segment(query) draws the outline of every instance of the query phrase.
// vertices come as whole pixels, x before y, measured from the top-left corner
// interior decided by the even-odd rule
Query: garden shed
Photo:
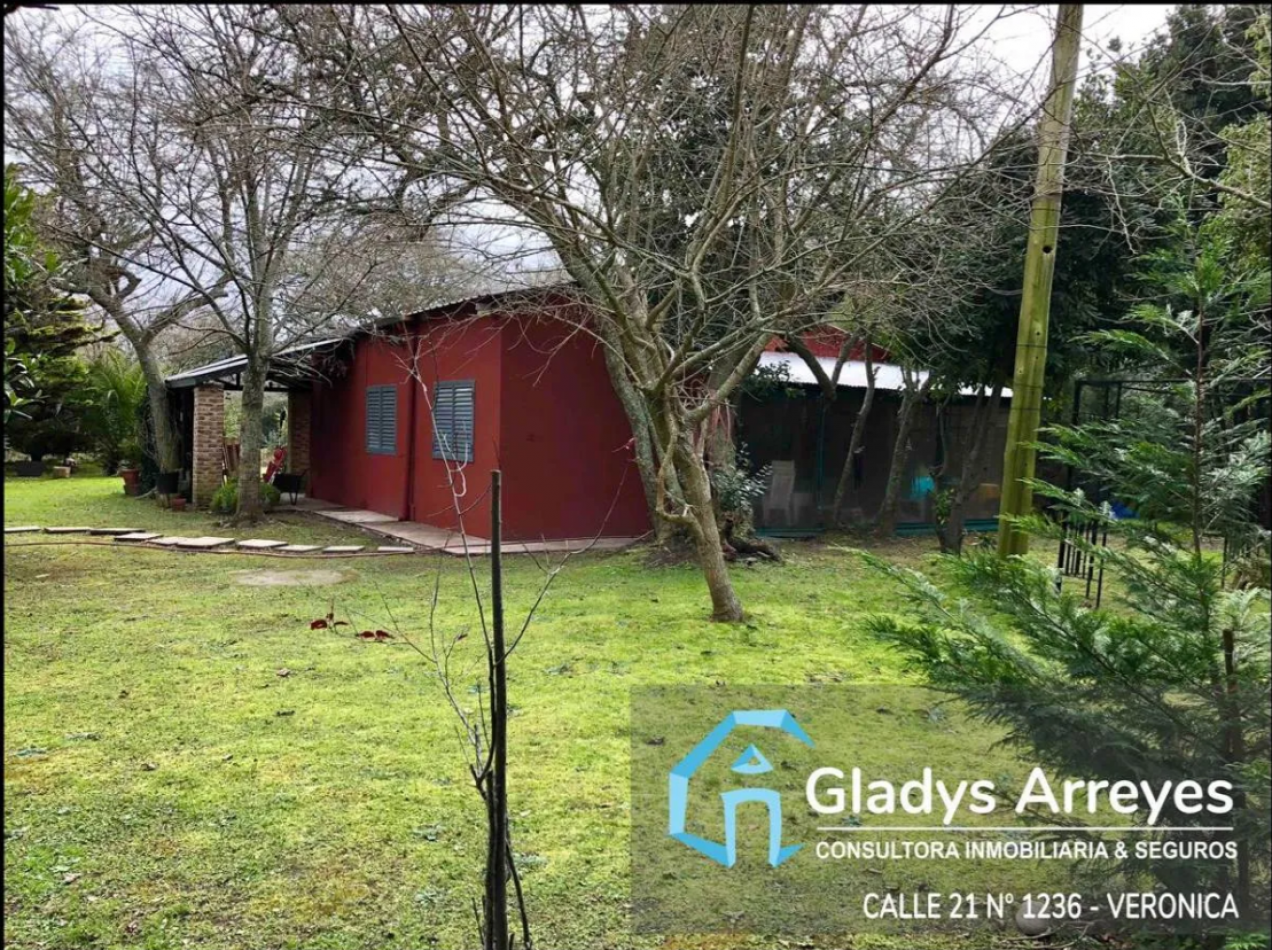
[[[745,447],[753,468],[769,467],[773,473],[756,510],[756,526],[768,533],[802,534],[827,527],[839,475],[846,459],[852,431],[865,399],[867,378],[864,354],[858,348],[844,364],[838,379],[836,399],[826,400],[815,376],[805,360],[776,340],[761,356],[753,382],[745,388],[738,408],[737,441]],[[954,396],[920,405],[910,435],[912,450],[903,478],[898,521],[899,533],[926,532],[934,527],[935,488],[959,474],[972,439],[976,391],[966,387]],[[863,448],[854,464],[844,510],[859,522],[874,516],[883,500],[899,428],[898,419],[904,388],[903,370],[876,347],[872,354],[876,393],[863,436]],[[996,523],[1011,390],[1005,389],[998,409],[989,420],[981,455],[986,467],[967,507],[968,529],[991,530]],[[804,342],[829,377],[833,374],[841,340],[824,334],[805,335]],[[918,371],[916,379],[925,380],[927,371]]]

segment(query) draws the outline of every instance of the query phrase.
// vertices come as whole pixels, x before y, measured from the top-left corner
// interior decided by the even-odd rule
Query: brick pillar
[[[194,390],[193,421],[192,502],[195,507],[203,507],[209,504],[214,493],[221,484],[224,461],[224,423],[225,399],[223,387],[218,384],[196,386]]]
[[[287,419],[287,448],[286,469],[290,472],[300,474],[310,470],[311,410],[311,392],[307,390],[290,390],[288,394]]]

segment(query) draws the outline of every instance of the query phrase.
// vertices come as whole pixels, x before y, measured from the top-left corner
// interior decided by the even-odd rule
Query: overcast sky
[[[1086,4],[1084,8],[1084,21],[1081,68],[1083,76],[1102,65],[1107,68],[1107,46],[1110,39],[1117,37],[1123,41],[1122,55],[1141,49],[1153,34],[1164,27],[1167,15],[1176,5],[1130,4]],[[1003,60],[1020,71],[1028,70],[1043,59],[1051,43],[1056,13],[1056,5],[1048,5],[1024,13],[1001,25],[995,36]]]
[[[1042,102],[1050,70],[1049,49],[1053,40],[1056,5],[963,4],[963,8],[983,10],[982,24],[1006,10],[1014,11],[991,27],[984,38],[989,41],[982,49],[1018,77],[1028,77],[1030,90],[1024,97]],[[1167,15],[1174,5],[1086,4],[1084,10],[1081,76],[1109,68],[1111,62],[1137,53],[1156,32],[1164,27]],[[510,251],[525,244],[528,235],[515,228],[497,236],[487,227],[475,229],[465,228],[459,243],[472,242],[487,251]],[[550,260],[536,253],[522,261],[522,267],[533,270],[548,264]],[[80,14],[77,5],[61,6],[55,15],[76,19]],[[1121,53],[1113,54],[1108,51],[1109,41],[1115,37],[1122,41]],[[107,5],[94,10],[96,17],[109,19],[113,10]],[[50,14],[35,10],[20,11],[17,16],[46,16]],[[530,245],[539,245],[541,239],[530,238]],[[5,162],[13,159],[6,150]]]

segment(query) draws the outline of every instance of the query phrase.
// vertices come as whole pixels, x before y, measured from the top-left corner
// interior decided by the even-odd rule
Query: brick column
[[[210,502],[213,494],[221,484],[224,461],[224,423],[225,399],[223,387],[219,384],[200,385],[194,389],[193,418],[192,504],[196,507],[206,507]]]
[[[310,470],[311,411],[311,392],[307,390],[289,390],[288,395],[287,418],[287,447],[286,470],[293,473],[300,474]]]

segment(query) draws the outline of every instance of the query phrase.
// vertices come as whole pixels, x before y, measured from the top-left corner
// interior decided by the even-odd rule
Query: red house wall
[[[358,339],[341,375],[328,374],[328,379],[315,387],[312,400],[310,493],[315,497],[354,508],[362,508],[402,517],[407,467],[406,422],[409,397],[407,347],[391,338]],[[395,455],[371,454],[366,452],[366,388],[375,385],[395,385],[397,389],[398,436]]]
[[[505,535],[512,540],[588,538],[603,530],[606,536],[638,536],[649,529],[648,509],[630,441],[631,426],[610,382],[602,352],[594,338],[555,320],[521,317],[505,326],[503,361],[502,463],[505,474]]]
[[[312,399],[310,494],[319,499],[452,529],[458,526],[447,470],[449,465],[468,534],[490,537],[489,471],[499,467],[505,472],[504,533],[509,541],[592,537],[603,528],[606,536],[636,536],[650,528],[642,486],[630,444],[630,426],[609,380],[602,353],[593,339],[556,321],[523,313],[494,313],[478,317],[470,303],[447,317],[417,320],[385,337],[356,339],[344,369],[315,386]],[[474,380],[474,461],[463,466],[432,458],[432,422],[428,396],[439,381]],[[368,385],[398,385],[396,453],[391,456],[366,453],[365,395]],[[420,349],[419,369],[426,388],[411,381],[408,370],[412,343]]]
[[[491,523],[488,490],[490,470],[499,467],[502,376],[502,320],[489,316],[474,318],[471,306],[456,314],[457,320],[422,321],[419,325],[421,374],[430,394],[438,381],[474,380],[474,429],[473,462],[463,465],[432,458],[432,418],[424,392],[417,392],[412,504],[408,519],[448,528],[459,527],[447,471],[448,465],[460,502],[465,530],[474,536],[489,537]]]

